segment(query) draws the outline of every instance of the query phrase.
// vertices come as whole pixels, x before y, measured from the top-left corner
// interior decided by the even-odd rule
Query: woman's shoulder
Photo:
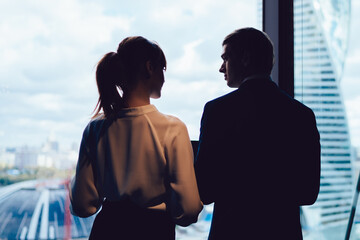
[[[88,122],[90,123],[102,121],[106,119],[104,114],[102,113],[98,114],[96,116],[92,117],[90,121]]]
[[[180,133],[188,130],[184,122],[179,118],[178,117],[171,114],[165,114],[158,111],[151,116],[152,120],[151,119],[152,123],[156,128],[161,129],[162,129],[167,132],[178,133]]]
[[[87,128],[91,128],[93,129],[98,127],[98,126],[103,124],[106,120],[105,116],[102,114],[100,114],[92,118],[89,122],[87,126]]]
[[[99,133],[103,127],[106,126],[109,121],[108,120],[103,114],[99,114],[91,119],[86,126],[84,130],[83,136],[98,135],[98,131]]]
[[[166,114],[159,112],[158,112],[160,119],[161,119],[165,122],[172,125],[185,125],[183,121],[179,118],[175,116],[170,114]]]

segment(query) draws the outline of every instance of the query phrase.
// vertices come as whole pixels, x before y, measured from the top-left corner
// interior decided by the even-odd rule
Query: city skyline
[[[0,115],[0,165],[7,161],[17,166],[36,166],[69,169],[74,170],[83,129],[90,119],[97,100],[97,93],[94,76],[97,61],[108,51],[115,51],[119,41],[129,35],[141,35],[158,42],[165,52],[168,62],[162,99],[152,101],[160,111],[177,116],[187,124],[191,139],[197,140],[202,112],[205,102],[234,90],[227,87],[222,75],[218,71],[221,63],[222,39],[234,29],[247,26],[258,27],[259,1],[237,0],[228,0],[226,6],[222,2],[210,0],[166,2],[159,0],[120,3],[116,0],[64,0],[60,3],[43,0],[30,0],[21,4],[11,0],[5,0],[0,3],[0,35],[7,36],[0,39]],[[295,42],[299,43],[299,26],[304,27],[304,33],[314,33],[315,38],[310,38],[311,46],[295,46],[295,58],[307,56],[313,51],[316,55],[325,57],[320,62],[304,60],[305,68],[295,60],[295,97],[313,109],[317,118],[322,143],[322,174],[320,194],[315,205],[301,209],[307,221],[303,222],[304,240],[330,239],[334,236],[341,236],[348,218],[354,187],[354,166],[351,162],[351,144],[360,150],[360,68],[360,47],[355,26],[360,25],[360,1],[352,1],[350,5],[342,5],[329,15],[329,4],[345,2],[340,0],[300,0],[306,7],[299,7],[299,1],[294,0],[296,15],[316,9],[316,11],[303,16],[311,21],[302,25],[295,19]],[[28,236],[47,236],[51,239],[61,238],[64,231],[64,209],[68,209],[64,182],[60,178],[60,184],[47,180],[20,187],[9,192],[0,192],[2,215],[0,223],[4,236],[16,236],[24,240]],[[205,239],[210,225],[212,208],[210,204],[205,209],[198,224],[187,228],[177,228],[179,240],[199,234]],[[87,236],[92,222],[71,218],[73,236]],[[330,24],[326,17],[336,17],[348,11],[350,23],[340,29]],[[328,39],[330,30],[338,30],[335,35],[340,38]],[[331,226],[342,224],[342,228],[317,228],[321,225]],[[326,124],[340,125],[330,130]],[[314,71],[310,76],[300,71]],[[320,23],[319,16],[325,17]],[[335,61],[330,57],[339,56]],[[2,189],[12,189],[11,185]],[[301,42],[310,40],[304,37]],[[8,149],[11,154],[4,154]]]
[[[118,3],[112,0],[102,1],[73,1],[67,0],[60,3],[41,1],[28,1],[21,4],[8,0],[0,2],[1,9],[0,34],[5,37],[0,40],[1,63],[0,78],[0,112],[2,123],[0,127],[0,147],[40,146],[50,134],[58,139],[61,148],[68,148],[74,143],[79,144],[83,130],[90,119],[97,100],[97,92],[94,77],[95,64],[106,52],[115,50],[119,41],[127,35],[142,35],[158,42],[163,49],[168,59],[168,65],[162,99],[153,101],[160,111],[177,116],[184,121],[188,128],[192,140],[198,139],[200,120],[204,103],[233,90],[227,87],[222,75],[218,72],[221,62],[221,43],[224,37],[234,29],[247,26],[257,27],[257,1],[251,4],[247,1],[229,1],[227,7],[216,1],[204,0],[194,3],[189,0],[181,3],[169,3],[140,1],[136,3]],[[356,79],[359,74],[360,48],[356,40],[356,32],[350,30],[349,55],[345,62],[344,76],[341,85],[348,117],[353,146],[360,147],[360,98],[359,92],[360,82]],[[354,2],[351,25],[360,24],[360,3]]]

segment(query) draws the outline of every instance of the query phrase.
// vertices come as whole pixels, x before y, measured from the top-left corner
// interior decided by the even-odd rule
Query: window
[[[0,5],[0,43],[0,114],[1,118],[0,133],[0,239],[63,238],[69,237],[76,238],[86,237],[89,233],[93,218],[83,219],[71,216],[67,210],[68,206],[64,184],[73,173],[82,132],[89,120],[97,101],[97,91],[94,77],[96,64],[105,53],[116,50],[118,43],[128,35],[141,35],[151,40],[157,41],[164,51],[168,61],[168,65],[161,99],[152,101],[160,111],[177,116],[187,124],[191,139],[198,140],[200,120],[204,104],[208,101],[230,91],[218,70],[221,63],[222,41],[226,35],[238,28],[248,26],[259,27],[259,21],[261,1],[233,0],[224,2],[207,0],[193,1],[158,1],[69,0],[55,2],[46,0],[17,2],[10,0],[3,0]],[[205,239],[211,218],[211,206],[200,217],[199,223],[195,226],[178,230],[178,239],[185,239],[190,235]]]
[[[321,159],[322,166],[320,191],[317,202],[311,206],[302,207],[304,239],[344,239],[354,193],[356,180],[358,173],[358,160],[354,150],[360,146],[356,134],[358,128],[355,123],[359,120],[358,110],[351,105],[359,99],[359,95],[352,92],[349,88],[358,89],[359,84],[352,84],[352,79],[356,78],[352,69],[354,63],[350,59],[354,59],[352,52],[358,51],[359,47],[353,39],[356,22],[351,23],[360,5],[345,1],[305,0],[294,0],[294,56],[295,98],[312,108],[316,116],[321,139],[322,154]],[[352,233],[352,239],[359,239],[358,224],[359,215],[357,212]]]

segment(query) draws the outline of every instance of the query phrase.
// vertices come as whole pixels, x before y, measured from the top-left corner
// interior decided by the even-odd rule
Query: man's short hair
[[[227,48],[230,48],[230,53],[229,57],[239,61],[247,70],[251,74],[270,74],[272,70],[274,63],[274,51],[273,44],[267,34],[254,28],[243,28],[234,31],[225,38],[223,42],[223,46],[227,44]]]

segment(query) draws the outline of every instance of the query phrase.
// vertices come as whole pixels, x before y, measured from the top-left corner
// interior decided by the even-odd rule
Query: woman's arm
[[[197,221],[198,215],[202,209],[202,203],[199,196],[195,175],[193,164],[193,152],[186,126],[181,122],[168,132],[166,155],[168,161],[168,165],[170,185],[170,201],[168,204],[175,223],[182,226],[187,226]]]
[[[71,204],[70,209],[73,214],[80,217],[88,217],[96,213],[100,207],[101,203],[99,195],[94,182],[94,178],[92,164],[93,159],[91,157],[88,145],[89,130],[90,126],[89,124],[84,131],[83,136],[81,143],[78,161],[76,169],[76,173],[72,180],[70,184],[70,196]]]

